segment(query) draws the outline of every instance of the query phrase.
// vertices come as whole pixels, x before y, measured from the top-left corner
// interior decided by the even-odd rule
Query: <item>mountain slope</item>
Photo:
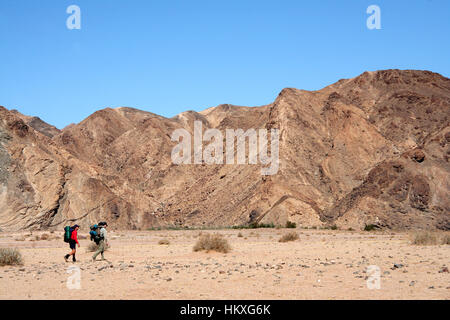
[[[59,130],[41,121],[4,108],[0,108],[0,229],[7,230],[47,228],[57,228],[74,220],[83,226],[103,220],[118,228],[139,229],[163,226],[225,226],[259,222],[283,224],[289,220],[308,227],[335,224],[342,228],[362,229],[367,223],[389,228],[405,228],[450,229],[449,165],[450,145],[450,79],[427,71],[405,70],[384,70],[375,72],[366,72],[356,78],[342,80],[321,90],[312,92],[288,88],[283,90],[272,104],[259,107],[242,107],[223,105],[200,112],[188,111],[170,119],[131,108],[106,109],[98,111],[80,123]],[[174,130],[183,128],[193,134],[194,121],[201,121],[204,130],[214,128],[224,133],[226,129],[280,129],[279,172],[271,176],[261,176],[261,165],[174,165],[171,159],[172,148],[177,144],[170,139]]]

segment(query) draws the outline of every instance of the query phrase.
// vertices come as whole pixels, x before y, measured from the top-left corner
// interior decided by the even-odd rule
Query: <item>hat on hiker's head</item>
[[[73,226],[74,229],[78,227],[79,229],[79,224],[78,226],[77,224]]]

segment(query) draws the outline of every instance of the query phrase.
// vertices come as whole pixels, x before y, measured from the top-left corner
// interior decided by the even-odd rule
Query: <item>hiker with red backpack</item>
[[[64,241],[69,243],[70,248],[72,251],[68,254],[64,256],[65,261],[68,262],[68,259],[71,255],[72,257],[73,262],[76,262],[76,245],[80,246],[77,236],[77,233],[79,229],[79,225],[74,225],[73,227],[67,226],[63,229],[65,230]]]

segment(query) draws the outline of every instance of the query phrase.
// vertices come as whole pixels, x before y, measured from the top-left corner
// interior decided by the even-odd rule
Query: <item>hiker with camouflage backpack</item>
[[[96,252],[94,254],[92,258],[92,261],[96,261],[96,258],[100,253],[102,257],[102,260],[105,260],[104,256],[104,252],[109,244],[107,237],[107,233],[106,228],[108,226],[106,222],[100,222],[97,227],[100,227],[99,236],[98,248]]]

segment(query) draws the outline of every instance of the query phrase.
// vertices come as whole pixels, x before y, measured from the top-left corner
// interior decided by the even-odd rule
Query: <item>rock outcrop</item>
[[[336,224],[340,228],[362,229],[369,223],[384,228],[403,229],[407,228],[450,229],[450,165],[450,79],[429,71],[399,70],[365,72],[356,78],[342,80],[321,90],[312,92],[288,88],[283,90],[272,104],[259,107],[243,107],[223,105],[200,112],[186,112],[170,119],[131,108],[104,109],[93,114],[83,121],[60,130],[34,117],[25,116],[16,111],[0,107],[0,229],[5,230],[38,229],[59,229],[65,224],[76,222],[84,226],[106,219],[113,227],[124,229],[139,229],[168,226],[184,227],[241,225],[253,222],[283,224],[288,220],[307,227]],[[183,128],[193,133],[194,121],[201,121],[204,129],[215,128],[223,132],[227,129],[280,129],[279,173],[269,176],[261,176],[261,165],[175,165],[171,159],[171,152],[176,143],[170,140],[174,130]]]

